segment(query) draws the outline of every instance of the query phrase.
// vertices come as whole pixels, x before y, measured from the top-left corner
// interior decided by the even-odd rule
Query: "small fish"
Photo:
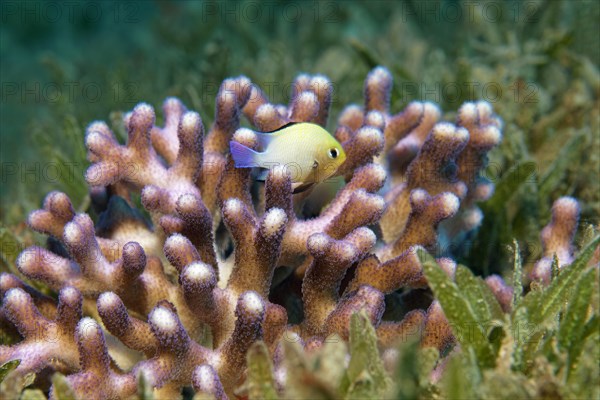
[[[303,123],[290,123],[272,132],[255,132],[264,151],[257,152],[235,141],[230,141],[230,151],[236,167],[241,168],[259,167],[267,169],[257,178],[262,181],[266,178],[269,169],[279,165],[285,166],[291,175],[293,193],[299,193],[332,176],[345,161],[346,155],[340,143],[322,127],[315,124],[301,122]]]

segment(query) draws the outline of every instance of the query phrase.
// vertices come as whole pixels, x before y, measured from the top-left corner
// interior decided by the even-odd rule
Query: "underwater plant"
[[[502,141],[502,122],[487,102],[467,102],[459,108],[455,122],[442,121],[439,106],[429,102],[413,102],[396,114],[391,111],[392,75],[385,67],[374,67],[364,82],[364,106],[348,105],[340,114],[334,134],[347,158],[337,171],[338,178],[303,193],[293,194],[291,172],[282,165],[270,168],[263,184],[254,181],[252,169],[237,168],[229,152],[231,141],[255,150],[260,146],[258,134],[240,125],[243,116],[258,132],[270,132],[290,123],[307,122],[326,126],[334,87],[325,76],[300,75],[294,82],[289,105],[272,104],[260,88],[243,76],[224,80],[217,95],[214,121],[206,133],[201,116],[172,97],[163,104],[164,124],[158,127],[153,107],[140,103],[122,120],[129,138],[122,145],[104,121],[89,124],[85,140],[91,165],[86,173],[92,207],[91,214],[76,212],[66,193],[48,193],[42,209],[29,214],[28,227],[48,236],[47,247],[31,246],[16,259],[19,274],[2,273],[0,280],[2,335],[15,340],[0,347],[2,390],[13,397],[33,383],[23,394],[24,398],[48,394],[54,398],[181,398],[194,390],[199,398],[483,398],[496,396],[526,398],[557,394],[566,398],[598,395],[597,379],[585,353],[598,356],[592,342],[599,336],[598,293],[599,236],[588,226],[581,251],[572,246],[580,212],[577,200],[565,196],[553,202],[552,219],[540,235],[545,249],[532,271],[524,271],[516,241],[514,251],[514,276],[510,285],[496,274],[482,279],[454,260],[452,250],[466,245],[485,216],[478,205],[494,195],[494,184],[483,176],[488,153]],[[514,190],[520,178],[511,174],[495,188],[500,192]],[[54,292],[44,293],[25,281],[42,283]]]

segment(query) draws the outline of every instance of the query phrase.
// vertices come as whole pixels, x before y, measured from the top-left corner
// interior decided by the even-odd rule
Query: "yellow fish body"
[[[262,153],[255,151],[235,141],[230,141],[230,151],[236,167],[241,168],[259,167],[267,169],[263,175],[264,179],[269,169],[280,165],[285,167],[291,176],[294,193],[303,191],[320,182],[332,176],[345,161],[346,155],[340,143],[322,127],[316,124],[304,123],[290,123],[275,131],[266,133],[255,132],[263,149]]]

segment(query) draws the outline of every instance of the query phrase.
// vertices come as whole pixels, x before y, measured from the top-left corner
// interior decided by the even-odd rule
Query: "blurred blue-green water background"
[[[122,138],[119,117],[141,100],[158,108],[167,96],[179,96],[189,108],[199,110],[207,127],[212,121],[215,94],[222,79],[243,74],[261,86],[273,100],[286,103],[292,78],[301,72],[326,74],[334,83],[335,93],[330,127],[334,127],[337,114],[347,103],[362,103],[362,83],[367,72],[378,63],[389,68],[396,79],[391,108],[398,113],[410,100],[431,100],[439,103],[450,118],[463,101],[480,98],[490,101],[506,122],[506,137],[501,149],[495,153],[495,162],[505,167],[527,158],[536,161],[540,174],[553,162],[563,145],[577,134],[586,148],[598,145],[597,123],[592,122],[598,103],[599,26],[600,2],[548,0],[522,1],[481,0],[329,1],[142,1],[1,1],[0,54],[2,90],[1,97],[1,221],[7,225],[14,224],[39,205],[46,191],[65,190],[78,204],[87,193],[82,176],[87,166],[83,142],[85,126],[94,120],[109,120]],[[571,169],[564,172],[553,190],[583,198],[585,215],[598,216],[597,186],[582,181],[581,170],[591,172],[598,162],[582,146]]]

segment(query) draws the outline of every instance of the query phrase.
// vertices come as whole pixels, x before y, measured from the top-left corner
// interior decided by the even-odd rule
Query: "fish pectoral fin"
[[[292,184],[292,193],[295,194],[303,192],[312,188],[316,183],[317,182],[307,182],[305,183],[296,183]]]

